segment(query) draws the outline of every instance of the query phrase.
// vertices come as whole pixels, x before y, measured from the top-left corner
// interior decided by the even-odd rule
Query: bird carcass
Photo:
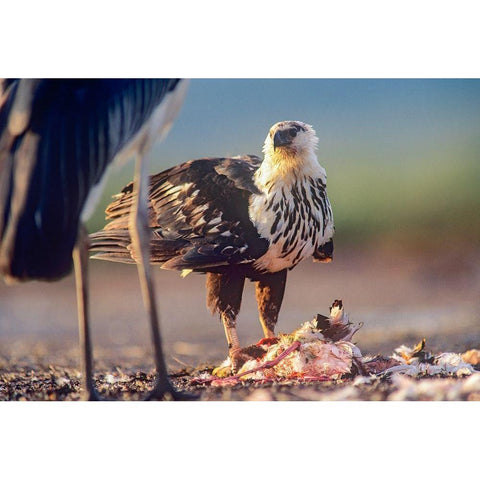
[[[248,347],[244,350],[251,353],[256,352],[256,357],[244,363],[236,375],[220,379],[213,376],[206,376],[198,379],[201,383],[206,382],[214,384],[230,384],[245,380],[266,381],[276,381],[297,379],[302,381],[336,380],[344,376],[363,372],[361,351],[352,341],[353,334],[361,328],[362,324],[352,324],[344,310],[342,300],[335,300],[330,309],[329,317],[317,314],[313,320],[305,322],[296,330],[287,334],[280,334],[276,337],[263,339],[253,347]],[[230,361],[228,358],[221,367],[228,367]]]

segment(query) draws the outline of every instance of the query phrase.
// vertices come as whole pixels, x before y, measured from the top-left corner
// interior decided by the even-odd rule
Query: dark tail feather
[[[95,254],[91,258],[124,263],[136,263],[136,257],[131,244],[131,238],[128,230],[103,230],[90,235],[90,251],[95,252],[101,252]],[[183,239],[171,240],[152,238],[150,245],[151,250],[150,259],[150,264],[163,264],[184,253],[183,249],[191,243]]]
[[[92,251],[109,251],[113,248],[120,248],[123,250],[127,250],[131,243],[129,231],[125,229],[125,230],[108,231],[104,230],[94,233],[89,236],[90,241],[90,245],[89,249]]]
[[[92,256],[91,258],[131,264],[131,263],[135,263],[131,253],[131,240],[128,230],[106,231],[102,230],[89,236],[90,242],[90,246],[89,248],[91,252],[99,252]]]

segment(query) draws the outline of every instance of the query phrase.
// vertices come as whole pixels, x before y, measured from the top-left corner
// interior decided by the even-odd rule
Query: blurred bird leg
[[[77,236],[77,241],[73,251],[73,256],[77,298],[77,303],[79,327],[79,340],[81,349],[83,381],[86,397],[87,400],[100,400],[99,395],[95,388],[93,377],[93,356],[89,320],[88,287],[88,235],[84,226],[80,224]]]
[[[136,156],[134,183],[133,205],[129,221],[129,229],[132,241],[133,250],[136,255],[139,278],[144,305],[150,320],[151,332],[155,358],[155,364],[157,373],[154,387],[146,399],[163,399],[168,394],[175,399],[180,399],[180,395],[174,389],[169,380],[164,358],[157,310],[150,267],[150,237],[151,233],[148,224],[148,209],[147,205],[148,197],[148,177],[142,147]]]

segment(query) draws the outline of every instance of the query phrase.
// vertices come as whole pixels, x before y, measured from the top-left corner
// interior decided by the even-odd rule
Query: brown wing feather
[[[182,269],[187,268],[202,268],[253,261],[264,253],[268,247],[267,241],[261,238],[249,218],[248,207],[250,194],[258,192],[253,181],[253,175],[262,161],[258,157],[246,156],[229,158],[209,158],[190,161],[150,177],[149,204],[149,225],[152,230],[151,263],[162,263],[164,268]],[[97,258],[124,261],[124,252],[119,254],[116,239],[119,230],[128,234],[129,217],[133,202],[133,185],[129,183],[106,209],[108,222],[103,231],[91,236],[93,251],[104,251]],[[132,257],[136,257],[124,240],[121,248],[128,248]]]

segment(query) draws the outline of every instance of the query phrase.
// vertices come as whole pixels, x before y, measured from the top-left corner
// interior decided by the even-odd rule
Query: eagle
[[[162,269],[179,270],[185,275],[193,271],[206,274],[206,290],[207,306],[213,313],[217,312],[224,326],[232,372],[236,372],[249,357],[248,348],[241,348],[236,329],[236,319],[240,309],[244,284],[247,278],[255,283],[260,323],[265,337],[273,337],[285,290],[287,273],[303,260],[312,257],[314,262],[328,262],[332,260],[334,227],[332,210],[326,188],[326,171],[319,163],[315,152],[319,141],[312,126],[299,121],[282,121],[271,127],[264,143],[263,160],[253,155],[219,158],[204,158],[187,161],[150,177],[148,210],[151,233],[151,263],[160,265]],[[103,230],[90,235],[90,249],[96,253],[93,258],[134,264],[139,256],[132,246],[128,225],[134,198],[133,184],[129,183],[106,209],[107,223]]]

